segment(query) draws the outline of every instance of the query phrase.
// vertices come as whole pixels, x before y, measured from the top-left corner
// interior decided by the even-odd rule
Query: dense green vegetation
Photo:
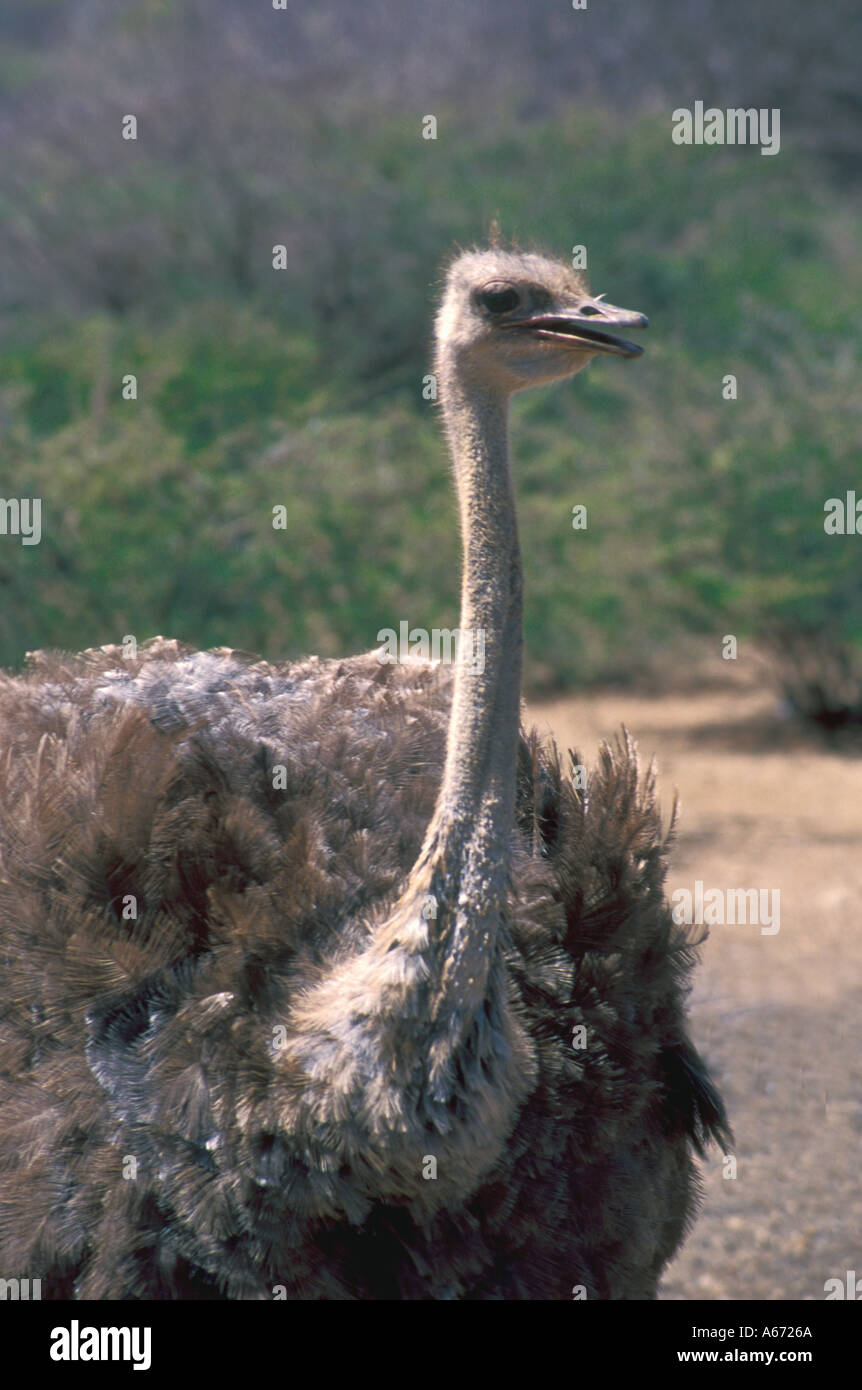
[[[361,143],[334,120],[303,131],[305,160],[285,197],[285,215],[321,220],[320,246],[290,239],[287,270],[271,270],[271,247],[280,237],[277,201],[231,228],[237,242],[213,251],[219,219],[199,224],[203,190],[138,149],[128,182],[42,172],[57,226],[108,226],[119,256],[149,218],[151,240],[129,300],[11,306],[0,351],[0,496],[42,497],[42,544],[0,541],[0,664],[16,665],[31,646],[80,647],[160,632],[205,645],[231,644],[272,656],[368,649],[382,626],[453,626],[457,617],[458,534],[435,407],[422,399],[437,270],[454,243],[470,244],[497,214],[505,234],[565,256],[584,243],[592,288],[651,317],[640,362],[597,361],[575,382],[516,401],[513,433],[527,578],[527,667],[533,690],[632,677],[685,662],[692,632],[710,636],[718,659],[722,634],[758,637],[782,624],[826,628],[862,642],[862,537],[826,535],[823,503],[861,485],[858,373],[862,338],[862,230],[852,196],[838,200],[810,161],[789,147],[766,159],[756,149],[674,148],[666,119],[571,115],[505,125],[505,134],[459,126],[456,111],[439,113],[440,139],[423,142],[415,122],[383,121]],[[588,529],[572,530],[574,504],[587,504]],[[138,400],[122,399],[122,378],[135,373]],[[723,400],[723,377],[737,377],[738,400]],[[276,505],[287,507],[287,529],[272,528]],[[15,210],[0,196],[0,235]]]

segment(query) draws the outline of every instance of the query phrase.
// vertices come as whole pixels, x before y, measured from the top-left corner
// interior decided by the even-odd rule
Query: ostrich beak
[[[582,300],[576,309],[559,313],[546,313],[500,326],[520,330],[540,339],[580,347],[586,346],[592,350],[631,358],[642,354],[643,347],[604,331],[604,326],[645,328],[649,324],[645,315],[605,303],[602,296]]]

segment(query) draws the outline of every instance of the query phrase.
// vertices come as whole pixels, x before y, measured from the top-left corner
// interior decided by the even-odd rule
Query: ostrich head
[[[645,315],[608,304],[601,296],[592,298],[582,278],[565,264],[540,255],[492,250],[463,253],[450,267],[436,326],[438,344],[456,363],[460,377],[504,395],[571,376],[582,370],[597,353],[629,357],[639,356],[643,348],[616,335],[615,329],[648,326]]]

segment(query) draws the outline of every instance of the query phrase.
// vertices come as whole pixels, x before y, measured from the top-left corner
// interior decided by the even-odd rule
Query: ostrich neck
[[[477,653],[476,634],[484,639],[484,662],[462,660],[457,666],[447,746],[447,756],[436,816],[442,833],[460,839],[464,826],[486,840],[490,827],[483,823],[481,808],[494,808],[492,839],[485,845],[492,859],[505,857],[515,806],[515,765],[519,719],[522,648],[522,580],[516,516],[508,458],[508,398],[504,395],[465,387],[453,372],[443,375],[443,410],[452,455],[459,506],[463,554],[460,623],[461,635],[473,634],[472,655]]]
[[[445,765],[437,802],[421,851],[395,902],[378,925],[367,948],[346,959],[293,1009],[295,1036],[286,1055],[305,1072],[307,1125],[326,1156],[333,1140],[332,1116],[351,1115],[351,1141],[378,1155],[362,1185],[411,1196],[423,1211],[470,1189],[505,1143],[521,1101],[535,1081],[534,1048],[510,1006],[508,970],[498,946],[508,893],[511,833],[514,819],[522,637],[522,583],[514,503],[507,458],[507,402],[506,395],[465,387],[452,362],[437,363],[459,500],[464,553],[460,624],[462,636],[450,717]],[[440,1155],[442,1182],[424,1183],[417,1154]],[[484,633],[484,661],[463,659],[465,632]],[[453,1123],[467,1105],[471,1123]]]
[[[522,577],[514,499],[508,461],[507,394],[463,379],[455,363],[441,353],[437,371],[458,496],[463,552],[460,627],[462,656],[456,671],[445,766],[436,809],[403,899],[415,899],[417,893],[432,893],[437,904],[437,941],[446,958],[446,976],[452,988],[458,988],[457,974],[479,995],[483,986],[507,890],[510,834],[514,820],[522,647]]]

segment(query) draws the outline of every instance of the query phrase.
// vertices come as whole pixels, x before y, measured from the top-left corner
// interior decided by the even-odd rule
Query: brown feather
[[[522,738],[506,956],[513,1007],[536,1047],[537,1074],[499,1159],[423,1218],[408,1198],[372,1197],[375,1156],[351,1156],[349,1112],[334,1120],[331,1178],[303,1143],[300,1076],[279,1068],[272,1030],[290,1025],[291,1005],[362,941],[370,914],[388,904],[416,858],[437,797],[452,690],[445,668],[380,666],[373,657],[276,667],[227,654],[200,654],[156,639],[131,663],[109,650],[72,658],[38,655],[29,674],[0,681],[0,745],[8,750],[0,793],[0,1246],[5,1270],[42,1280],[45,1297],[271,1297],[275,1285],[306,1298],[566,1298],[578,1283],[593,1297],[649,1297],[692,1216],[697,1194],[690,1149],[726,1132],[721,1105],[687,1036],[682,1006],[693,950],[663,901],[666,848],[651,777],[641,781],[631,739],[603,751],[584,798],[573,792],[555,749],[529,733]],[[572,1049],[573,1028],[587,1026],[590,1048]],[[273,790],[272,767],[285,767],[286,789]],[[122,917],[127,894],[137,898],[137,917]]]

